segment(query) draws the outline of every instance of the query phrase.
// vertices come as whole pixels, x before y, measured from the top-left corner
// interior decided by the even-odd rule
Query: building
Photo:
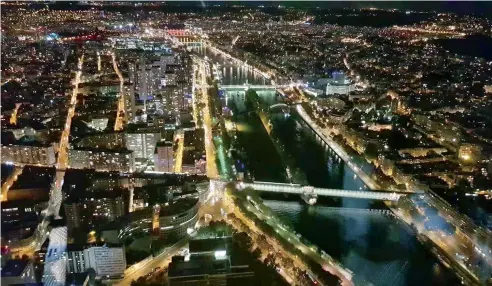
[[[481,147],[477,145],[471,144],[464,144],[459,147],[459,149],[458,154],[461,161],[466,164],[472,164],[476,163],[481,160]]]
[[[112,132],[106,133],[86,136],[75,142],[74,141],[75,148],[91,148],[98,149],[96,148],[109,149],[113,149],[122,148],[125,144],[125,134],[122,132]]]
[[[346,78],[345,74],[342,72],[333,72],[331,80],[328,80],[326,88],[326,95],[341,94],[347,94],[351,92],[351,91],[355,91],[355,85],[350,79]]]
[[[457,151],[463,137],[462,133],[459,127],[451,123],[447,122],[440,122],[443,120],[440,117],[426,114],[416,114],[412,116],[415,122],[426,130],[430,134],[436,137],[448,148],[452,149],[453,151]]]
[[[140,98],[145,101],[151,98],[159,93],[162,88],[166,86],[165,76],[166,68],[166,64],[174,64],[174,56],[170,54],[162,54],[157,61],[149,62],[148,63],[147,59],[142,58],[138,61],[137,66],[135,70],[135,88]]]
[[[2,145],[1,154],[1,159],[2,163],[9,162],[20,164],[31,164],[52,165],[56,163],[56,159],[54,145],[40,144],[38,145]]]
[[[204,133],[204,129],[193,129],[191,130],[185,130],[184,135],[184,148],[182,162],[182,173],[199,174],[206,174],[206,158],[205,154]]]
[[[230,252],[231,247],[232,243],[232,238],[229,236],[225,237],[219,238],[195,239],[189,241],[189,250],[190,256],[203,256],[218,257],[226,255]]]
[[[317,97],[322,96],[325,92],[323,90],[310,87],[305,87],[304,90],[306,93],[312,96]]]
[[[254,272],[252,272],[248,265],[231,265],[230,250],[231,238],[220,238],[193,240],[190,241],[190,255],[188,259],[182,256],[174,256],[169,266],[168,275],[168,284],[172,286],[197,285],[254,285]]]
[[[67,222],[67,226],[69,230],[72,229],[76,229],[86,225],[87,223],[87,219],[85,214],[83,205],[82,205],[78,203],[69,203],[65,202],[63,206],[64,207],[65,215]]]
[[[32,164],[53,165],[56,161],[55,152],[56,146],[45,138],[42,134],[37,132],[32,128],[26,126],[26,128],[7,131],[1,131],[1,159],[2,163],[7,162],[22,164]]]
[[[74,200],[70,199],[66,200],[63,205],[67,222],[67,226],[69,230],[80,228],[92,228],[99,223],[105,223],[113,221],[125,214],[125,200],[122,193],[115,191],[99,191],[97,192],[91,192],[84,196]]]
[[[132,151],[127,149],[101,149],[81,148],[69,150],[69,164],[70,168],[85,169],[94,169],[100,171],[134,172],[135,168],[135,159]]]
[[[67,227],[55,227],[50,231],[49,236],[49,242],[47,250],[45,257],[44,266],[44,271],[42,281],[45,285],[57,285],[64,284],[66,280],[66,267],[67,259],[66,261],[67,238]]]
[[[99,131],[102,131],[106,129],[108,124],[109,119],[107,117],[103,117],[101,118],[93,118],[88,122],[88,126],[95,129]]]
[[[163,97],[163,105],[165,109],[165,114],[176,118],[179,116],[182,100],[181,98],[183,97],[182,91],[180,87],[174,86],[168,86],[162,91]]]
[[[1,233],[2,241],[5,245],[12,241],[18,241],[31,236],[38,224],[38,217],[42,210],[47,207],[47,203],[41,203],[31,200],[8,200],[1,203],[1,215],[2,219],[1,224]]]
[[[166,70],[163,77],[162,82],[161,81],[163,87],[169,86],[173,86],[177,85],[177,76],[174,72],[167,70]]]
[[[1,285],[25,285],[31,283],[36,283],[35,274],[33,263],[31,260],[8,260],[4,266],[2,266],[1,273]]]
[[[174,172],[174,156],[173,143],[171,142],[158,142],[155,149],[154,156],[154,161],[155,171],[164,172]]]
[[[134,159],[148,159],[152,160],[156,144],[161,138],[161,134],[158,128],[150,127],[145,124],[128,124],[126,132],[113,132],[87,136],[82,138],[75,143],[75,149],[108,149],[113,150],[125,148],[133,152]]]
[[[129,132],[125,134],[126,148],[133,151],[134,157],[138,159],[146,159],[153,160],[154,155],[154,151],[157,143],[161,138],[161,134],[155,130],[151,131],[139,131]]]
[[[155,222],[155,215],[154,209],[147,208],[142,210],[132,212],[123,218],[121,218],[115,226],[120,229],[119,234],[120,241],[138,233],[150,233],[157,226],[158,230],[163,237],[172,241],[176,241],[188,234],[189,230],[193,228],[198,220],[198,216],[199,200],[196,198],[185,198],[166,204],[160,206],[157,213],[159,221]],[[155,223],[153,228],[153,220]]]
[[[94,269],[97,277],[122,277],[126,268],[126,261],[125,252],[122,247],[109,247],[103,246],[101,247],[92,247],[85,249],[69,249],[67,253],[67,260],[66,269],[67,273],[80,273],[85,272],[89,269]]]

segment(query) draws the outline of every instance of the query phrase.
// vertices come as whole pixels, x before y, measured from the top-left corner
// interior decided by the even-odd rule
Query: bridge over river
[[[238,190],[242,190],[246,188],[251,188],[257,191],[279,193],[298,194],[309,198],[315,201],[318,195],[319,196],[346,197],[351,198],[365,199],[389,201],[398,201],[401,197],[407,195],[404,193],[393,192],[375,191],[349,190],[339,189],[320,188],[309,186],[304,186],[297,184],[291,184],[268,182],[255,182],[251,183],[241,182],[236,182],[236,186]],[[220,185],[224,186],[230,182],[219,180],[210,180],[211,187],[215,188],[220,187]]]

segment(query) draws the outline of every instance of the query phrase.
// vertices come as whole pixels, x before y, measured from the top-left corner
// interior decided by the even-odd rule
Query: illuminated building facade
[[[345,74],[342,72],[333,72],[332,77],[332,79],[328,81],[326,89],[326,95],[341,94],[347,94],[355,90],[355,86],[354,84],[350,79],[346,78]]]
[[[66,269],[68,273],[79,273],[87,271],[90,268],[94,269],[97,277],[120,277],[123,275],[126,268],[126,258],[124,249],[120,247],[91,247],[83,250],[67,251],[67,261]]]
[[[51,165],[55,164],[56,160],[55,151],[53,145],[36,146],[22,145],[2,145],[1,154],[2,163],[9,162],[23,164],[34,164]]]
[[[132,151],[124,149],[118,151],[114,150],[107,150],[103,151],[100,149],[69,149],[69,164],[70,168],[85,169],[93,169],[101,171],[133,172],[135,168],[135,159]]]

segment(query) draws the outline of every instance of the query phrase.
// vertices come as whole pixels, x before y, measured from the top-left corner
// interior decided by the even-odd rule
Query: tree
[[[253,251],[252,253],[253,257],[257,259],[261,258],[262,254],[262,252],[260,248],[258,247],[256,247]]]
[[[242,248],[248,250],[250,249],[252,245],[252,241],[248,234],[244,232],[240,232],[233,235],[233,240]]]
[[[257,240],[256,241],[256,242],[260,248],[269,252],[271,252],[271,251],[273,248],[268,242],[265,235],[261,234],[263,235],[259,235]]]
[[[364,151],[365,155],[370,159],[376,159],[379,153],[377,144],[376,144],[372,142],[368,143]]]
[[[233,213],[229,213],[228,215],[227,213],[227,218],[231,220],[233,220],[237,219],[237,216]]]
[[[268,267],[275,269],[277,266],[275,260],[275,256],[273,255],[275,254],[269,253],[264,260],[264,264]]]
[[[281,258],[280,256],[281,262],[284,268],[288,269],[292,269],[294,265],[294,261],[289,257],[285,256],[281,256]]]

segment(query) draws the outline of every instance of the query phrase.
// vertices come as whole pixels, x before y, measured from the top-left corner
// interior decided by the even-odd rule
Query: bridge
[[[246,84],[244,85],[221,85],[220,88],[226,90],[235,90],[233,89],[246,90],[250,89],[261,90],[270,89],[274,90],[282,86],[272,85],[252,85]]]
[[[298,194],[303,195],[326,196],[344,197],[364,199],[368,199],[390,201],[398,201],[403,194],[392,192],[382,192],[370,191],[350,190],[336,189],[318,188],[310,186],[303,186],[296,184],[288,184],[265,182],[257,182],[251,183],[239,182],[236,186],[241,190],[245,188],[252,188],[258,191],[282,193]]]
[[[285,86],[277,85],[256,85],[245,84],[241,85],[219,85],[220,89],[229,90],[238,90],[242,91],[250,89],[261,90],[275,90],[279,88],[283,88]],[[215,87],[212,85],[205,85],[195,84],[194,87],[197,88],[208,88]]]
[[[390,201],[398,201],[401,197],[406,195],[405,193],[374,191],[347,190],[341,189],[336,189],[318,188],[310,186],[302,186],[298,184],[291,184],[268,182],[255,182],[251,183],[241,182],[236,182],[236,188],[239,190],[243,190],[247,188],[251,188],[257,191],[280,193],[297,194],[310,197],[315,199],[318,196],[323,196],[342,197],[364,199]],[[215,190],[223,188],[229,182],[221,180],[214,180],[210,180],[211,189]]]
[[[288,107],[290,106],[284,103],[278,103],[276,104],[275,104],[269,106],[270,110],[271,108],[282,107]]]

